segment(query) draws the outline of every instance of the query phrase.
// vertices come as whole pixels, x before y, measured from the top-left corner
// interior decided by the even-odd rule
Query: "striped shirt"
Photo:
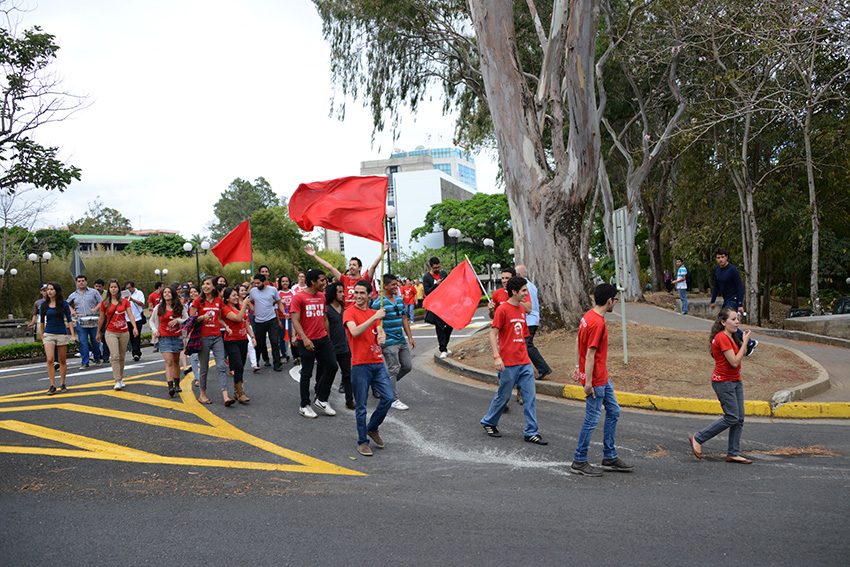
[[[371,303],[371,308],[376,310],[382,308],[386,309],[386,314],[383,320],[383,327],[386,334],[386,339],[384,346],[403,344],[407,342],[404,335],[403,320],[405,309],[402,297],[396,296],[393,301],[382,295]]]

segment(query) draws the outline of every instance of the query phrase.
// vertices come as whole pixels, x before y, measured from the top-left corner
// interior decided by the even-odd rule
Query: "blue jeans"
[[[591,437],[600,419],[602,407],[605,407],[605,420],[603,438],[603,459],[614,459],[618,457],[615,447],[615,432],[620,413],[620,409],[612,386],[609,381],[604,386],[593,387],[596,397],[590,396],[586,398],[586,415],[580,431],[578,443],[574,457],[574,462],[587,462],[588,449]]]
[[[405,312],[408,316],[409,322],[412,323],[414,322],[414,318],[415,304],[408,304],[410,305],[405,305]]]
[[[358,445],[368,443],[367,431],[377,431],[387,415],[393,401],[393,393],[385,366],[381,363],[355,365],[351,366],[351,383],[355,404],[355,414],[358,437]],[[375,389],[380,396],[380,400],[367,425],[366,420],[370,386]]]
[[[96,339],[98,330],[97,327],[88,328],[84,328],[77,324],[76,327],[77,336],[79,337],[80,344],[81,364],[86,367],[90,361],[90,353],[95,361],[101,359],[101,355],[100,346]]]
[[[524,436],[532,436],[538,433],[538,426],[536,418],[536,397],[533,366],[529,364],[506,366],[504,371],[499,372],[499,386],[487,414],[479,421],[483,425],[496,426],[510,398],[514,386],[519,386],[523,400],[523,410],[526,423],[524,431]]]
[[[678,290],[679,295],[682,305],[682,309],[681,311],[683,315],[688,313],[688,309],[687,288],[682,288]]]
[[[734,458],[740,454],[740,441],[745,415],[743,389],[742,382],[739,380],[731,382],[711,382],[723,410],[724,416],[699,432],[694,437],[697,442],[701,444],[709,440],[728,428],[729,432],[727,455]]]
[[[283,326],[279,331],[279,343],[280,357],[289,359],[288,345],[292,337],[291,320],[281,319]],[[289,340],[285,339],[287,330],[289,330]]]

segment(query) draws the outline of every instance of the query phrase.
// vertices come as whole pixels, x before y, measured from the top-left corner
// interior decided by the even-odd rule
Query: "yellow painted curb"
[[[793,402],[778,407],[773,410],[774,417],[793,418],[850,418],[850,403],[841,403],[837,402],[829,403],[817,403]]]

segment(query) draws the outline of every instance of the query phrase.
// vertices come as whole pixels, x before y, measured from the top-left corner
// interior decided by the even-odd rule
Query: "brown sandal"
[[[701,452],[701,448],[697,450],[697,445],[699,445],[695,440],[694,435],[689,435],[689,442],[694,456],[698,459],[704,458]]]
[[[740,456],[736,457],[732,457],[728,456],[726,458],[726,462],[732,463],[743,464],[752,464],[753,461]]]

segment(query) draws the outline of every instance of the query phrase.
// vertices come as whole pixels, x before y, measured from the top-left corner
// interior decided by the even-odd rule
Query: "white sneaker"
[[[442,359],[446,358],[448,355],[448,353],[446,352],[441,352],[439,357]]]
[[[117,391],[122,389],[123,387],[123,383],[120,381],[116,382],[115,383],[113,389]]]
[[[317,415],[309,405],[308,406],[300,407],[299,409],[299,413],[303,416],[307,418],[315,418],[318,416]]]
[[[452,351],[449,349],[446,350],[447,354],[452,354]]]
[[[410,406],[408,406],[401,401],[397,399],[392,402],[391,407],[394,409],[403,411],[404,410],[408,410]]]
[[[323,402],[315,398],[313,404],[320,410],[325,414],[329,416],[336,416],[336,411],[330,406],[329,402]]]

